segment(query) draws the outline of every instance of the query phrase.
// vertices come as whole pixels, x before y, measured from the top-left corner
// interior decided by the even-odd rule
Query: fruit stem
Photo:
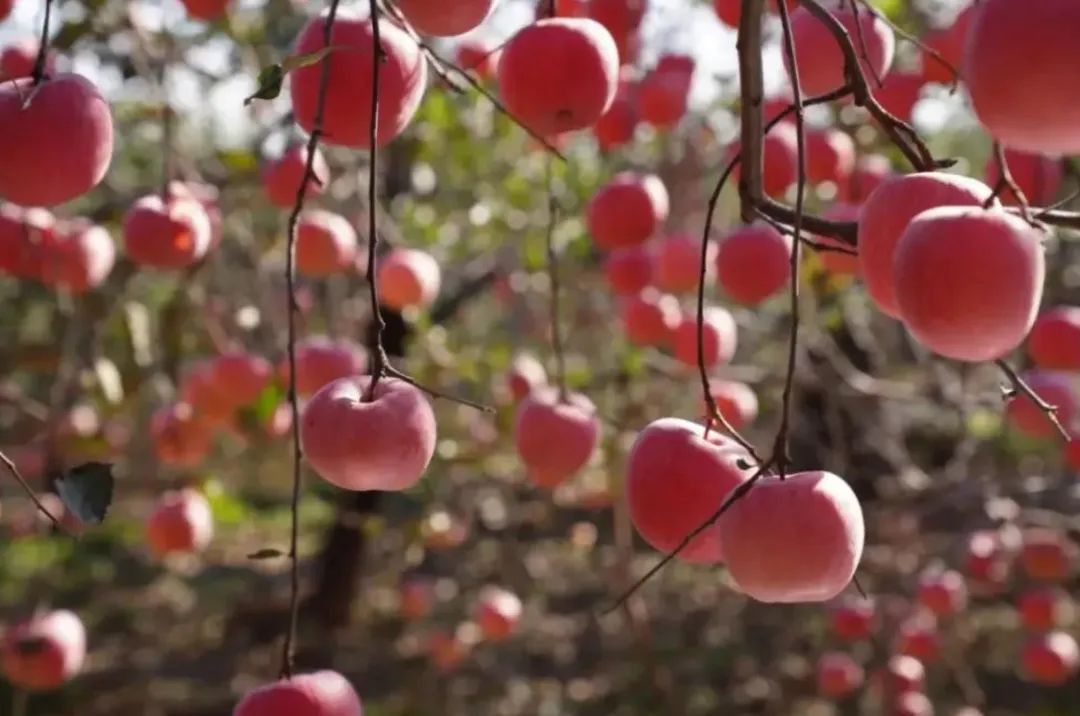
[[[32,86],[36,87],[46,78],[45,75],[49,45],[49,31],[51,16],[52,0],[46,0],[44,18],[38,51],[32,72]]]
[[[385,375],[388,362],[383,343],[383,335],[386,325],[382,314],[378,296],[377,273],[377,250],[379,241],[377,227],[377,178],[378,156],[378,121],[380,77],[380,66],[386,57],[381,42],[379,8],[376,0],[369,0],[370,17],[372,25],[374,52],[372,67],[372,84],[369,133],[370,155],[368,171],[368,255],[367,277],[372,315],[372,363],[371,378],[364,399],[369,402],[373,400],[377,383]]]

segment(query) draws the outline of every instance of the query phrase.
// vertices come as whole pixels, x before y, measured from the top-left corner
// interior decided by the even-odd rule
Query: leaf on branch
[[[112,471],[112,465],[107,463],[89,462],[72,468],[56,481],[57,493],[68,510],[84,523],[97,524],[104,520],[112,500],[115,480]]]
[[[310,53],[299,55],[290,55],[283,59],[281,63],[271,65],[262,69],[257,77],[257,88],[254,94],[244,99],[244,106],[249,105],[254,99],[274,99],[280,95],[284,79],[288,73],[317,63],[335,51],[348,48],[344,45],[332,45]]]
[[[265,560],[279,558],[287,556],[284,552],[274,548],[264,548],[247,555],[247,559],[254,560]]]

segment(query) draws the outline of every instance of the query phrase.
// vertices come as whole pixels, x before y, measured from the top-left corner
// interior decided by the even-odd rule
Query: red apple
[[[1031,637],[1024,646],[1021,656],[1022,668],[1028,678],[1035,683],[1046,686],[1060,686],[1074,678],[1080,668],[1080,648],[1070,634],[1060,631],[1056,631]]]
[[[45,283],[77,294],[99,286],[106,280],[115,263],[115,244],[106,230],[86,220],[78,219],[58,225],[52,242],[42,245],[41,280]]]
[[[606,28],[615,42],[619,63],[623,65],[633,64],[637,58],[640,42],[639,30],[646,10],[646,0],[590,0],[588,7],[588,16]]]
[[[669,62],[673,56],[667,56],[660,59],[660,63],[642,79],[637,90],[638,112],[641,119],[658,128],[670,128],[677,124],[686,113],[689,94],[694,72],[694,61],[688,57],[677,55],[676,60],[687,60],[683,62]]]
[[[896,249],[901,236],[914,217],[928,209],[944,206],[964,206],[979,207],[992,196],[992,189],[975,179],[939,172],[926,172],[914,174],[892,176],[884,180],[866,199],[862,207],[858,229],[858,243],[859,261],[868,292],[879,309],[890,316],[898,317],[900,309],[893,278]],[[952,284],[946,285],[952,291]]]
[[[845,63],[839,46],[827,26],[802,6],[791,12],[790,22],[801,89],[805,96],[821,95],[842,87],[845,83]],[[888,24],[875,13],[864,10],[855,12],[845,9],[831,9],[831,13],[847,30],[860,61],[860,66],[872,87],[876,78],[885,78],[892,64],[895,48],[895,37]]]
[[[146,523],[146,537],[148,545],[155,556],[159,558],[171,553],[183,553],[202,552],[209,544],[213,535],[213,519],[210,505],[202,493],[190,488],[167,492],[160,497]]]
[[[223,18],[230,0],[181,0],[190,18],[203,21],[210,22]]]
[[[794,473],[784,478],[763,476],[742,500],[737,501],[719,522],[725,560],[732,578],[743,592],[758,601],[787,603],[827,601],[847,587],[853,577],[863,550],[865,531],[861,507],[855,494],[842,478],[824,471]]]
[[[951,86],[958,79],[952,70],[961,71],[967,34],[974,11],[974,7],[968,7],[956,16],[952,23],[945,27],[936,29],[926,34],[924,41],[927,47],[935,51],[950,65],[952,69],[934,58],[929,52],[924,55],[923,72],[925,80]]]
[[[893,704],[890,716],[934,716],[934,709],[933,704],[925,694],[918,692],[906,692],[899,695]]]
[[[469,646],[455,633],[450,633],[443,631],[438,631],[430,635],[428,642],[428,650],[433,663],[438,671],[445,674],[454,671],[469,654]]]
[[[797,179],[797,131],[791,122],[782,121],[767,132],[763,141],[763,184],[762,188],[766,195],[773,197],[783,197]],[[741,149],[741,144],[733,144],[728,151],[728,160],[732,159]],[[732,181],[738,181],[741,174],[741,164],[735,167],[731,177]]]
[[[877,87],[876,83],[871,82],[870,86],[872,95],[885,110],[902,121],[909,123],[912,121],[913,111],[920,98],[925,82],[924,78],[917,72],[894,72],[889,73],[884,79],[881,87]],[[927,56],[927,62],[934,62]]]
[[[150,425],[150,432],[157,457],[163,464],[180,468],[189,468],[197,466],[204,460],[210,448],[211,436],[209,429],[196,415],[191,405],[186,403],[177,403],[159,409],[153,414]]]
[[[194,409],[199,420],[211,427],[229,426],[233,423],[238,405],[228,393],[221,388],[213,361],[206,360],[193,364],[182,377],[179,387],[180,398]]]
[[[967,540],[966,571],[970,577],[980,583],[981,587],[995,587],[1003,584],[1008,577],[1011,569],[1010,556],[1003,543],[1000,535],[997,531],[989,530],[983,530],[973,533]]]
[[[633,140],[639,119],[637,111],[637,102],[635,96],[636,88],[632,81],[622,78],[612,104],[594,125],[592,129],[599,145],[602,150],[611,150],[629,143]]]
[[[683,319],[678,300],[674,296],[663,294],[650,286],[634,295],[623,298],[620,305],[620,318],[623,329],[631,343],[641,346],[663,347],[670,344],[675,330]]]
[[[1077,555],[1077,547],[1064,533],[1048,528],[1030,528],[1023,532],[1020,562],[1028,576],[1035,580],[1046,582],[1060,582],[1066,580],[1073,572]]]
[[[394,378],[384,378],[376,384],[373,396],[369,396],[370,375],[339,379],[327,385],[312,397],[303,411],[300,427],[300,439],[308,462],[322,478],[343,489],[402,491],[418,483],[433,456],[436,439],[436,422],[430,403],[420,390],[408,383]]]
[[[588,397],[579,393],[569,393],[563,401],[554,387],[543,387],[535,390],[519,404],[515,420],[514,433],[518,453],[528,472],[529,478],[538,486],[552,488],[566,480],[585,466],[599,440],[601,430],[595,407]]]
[[[1026,629],[1037,632],[1051,631],[1072,621],[1074,612],[1074,605],[1068,593],[1061,589],[1049,587],[1033,587],[1022,593],[1018,600],[1017,607],[1022,624]]]
[[[1011,149],[1046,154],[1074,154],[1080,152],[1080,97],[1067,93],[1060,97],[1060,88],[1072,85],[1075,69],[1080,63],[1080,43],[1076,42],[1074,30],[1080,23],[1080,5],[1072,0],[1036,0],[1019,4],[1010,0],[988,0],[979,4],[972,17],[964,48],[963,74],[975,114],[991,135]]]
[[[133,204],[125,214],[123,224],[123,238],[127,255],[135,264],[158,269],[181,269],[191,266],[207,255],[211,240],[211,229],[209,219],[203,206],[196,200],[185,193],[170,191],[165,199],[156,194],[144,196]]]
[[[914,657],[925,664],[937,659],[941,650],[941,645],[936,616],[927,611],[919,610],[904,619],[897,628],[897,638],[896,649],[898,653]]]
[[[752,472],[737,465],[740,460],[749,461],[744,449],[714,429],[706,433],[701,425],[677,418],[662,418],[651,423],[638,434],[627,459],[625,491],[631,520],[641,537],[659,551],[669,553],[720,508],[730,491],[748,479]],[[714,523],[691,541],[678,555],[679,560],[696,563],[716,563],[724,559],[719,527]]]
[[[527,353],[519,353],[513,359],[507,377],[507,385],[514,400],[518,401],[522,400],[539,388],[547,385],[548,380],[546,371],[542,363],[534,355]]]
[[[822,655],[818,662],[817,671],[818,692],[822,695],[831,698],[843,698],[853,693],[862,685],[864,678],[864,670],[849,654],[842,652],[829,652]]]
[[[1004,153],[1009,172],[1030,205],[1041,206],[1051,205],[1059,193],[1064,179],[1064,170],[1060,159],[1041,155],[1006,149]],[[989,185],[996,186],[1000,176],[996,160],[992,155],[987,162],[985,170],[986,180]],[[1015,205],[1019,203],[1010,188],[1006,187],[1001,192],[1001,200],[1006,204]]]
[[[0,50],[0,81],[4,81],[23,78],[32,76],[33,71],[39,47],[38,40],[28,38],[11,43]],[[50,52],[47,57],[45,70],[46,76],[55,73],[55,59]]]
[[[808,180],[815,183],[831,182],[839,187],[845,186],[855,165],[855,144],[849,135],[839,129],[826,128],[806,132],[806,166]]]
[[[460,41],[456,48],[456,57],[457,63],[462,69],[471,71],[484,80],[490,80],[496,76],[498,63],[502,51],[493,47],[486,41],[476,38],[470,38]]]
[[[757,395],[749,385],[738,381],[724,380],[714,378],[709,380],[709,390],[718,410],[733,428],[739,430],[755,420],[758,414],[759,406]]]
[[[232,350],[218,356],[212,361],[213,380],[227,400],[238,407],[250,405],[255,402],[272,381],[273,369],[269,362],[260,356],[254,355],[241,350]]]
[[[540,20],[520,30],[504,47],[498,70],[500,96],[512,116],[541,136],[550,136],[591,126],[601,117],[614,100],[618,77],[618,50],[610,32],[594,20],[582,18],[554,18]]]
[[[113,145],[112,119],[108,103],[89,80],[74,74],[60,74],[34,87],[30,77],[0,84],[0,150],[0,197],[23,206],[54,206],[83,195],[97,185],[106,174],[111,160]]]
[[[514,630],[522,614],[523,608],[521,600],[512,592],[503,588],[489,585],[482,590],[478,597],[475,609],[475,620],[485,637],[491,641],[500,641],[508,637]]]
[[[319,62],[290,73],[291,100],[297,123],[308,133],[313,129],[319,96],[319,88],[323,62],[330,62],[329,83],[324,106],[323,139],[329,145],[370,148],[372,79],[375,50],[371,20],[346,11],[338,13],[333,27],[329,45],[338,49]],[[419,47],[406,33],[391,22],[381,22],[380,27],[381,61],[377,144],[384,145],[402,133],[419,108],[426,87],[427,65]],[[314,53],[327,46],[323,39],[326,16],[325,12],[307,22],[297,39],[294,52],[299,55]]]
[[[833,632],[841,639],[847,641],[856,641],[869,638],[874,629],[876,614],[874,603],[866,599],[850,597],[842,599],[830,612]]]
[[[730,362],[737,347],[737,328],[733,317],[729,311],[720,307],[706,307],[704,312],[703,335],[702,344],[706,369]],[[676,358],[686,366],[698,367],[698,342],[696,313],[684,313],[680,322],[674,332],[672,340],[673,351]]]
[[[755,305],[780,292],[790,280],[792,240],[764,222],[738,228],[728,234],[720,241],[716,257],[716,273],[719,285],[727,296],[738,302],[749,305]]]
[[[1042,312],[1037,318],[1028,337],[1028,353],[1034,363],[1040,368],[1049,370],[1080,371],[1080,307],[1068,306],[1054,306]]]
[[[588,13],[588,0],[555,0],[554,6],[555,16],[560,17],[587,17]]]
[[[894,698],[905,693],[920,693],[924,689],[925,681],[925,667],[920,661],[913,657],[906,655],[899,654],[890,657],[886,665],[884,673],[885,688],[887,693]]]
[[[301,396],[312,395],[334,380],[362,374],[367,368],[367,352],[362,346],[348,339],[333,339],[326,336],[317,335],[308,337],[297,343],[295,352],[297,380],[297,394]],[[279,364],[278,373],[287,386],[288,383],[288,361],[286,356]]]
[[[397,4],[398,8],[415,30],[422,34],[445,37],[462,35],[478,27],[487,18],[495,4],[495,0],[458,0],[450,4],[442,0],[398,0]]]
[[[39,692],[55,690],[74,677],[81,671],[86,655],[86,633],[82,622],[75,613],[65,610],[57,610],[44,613],[12,625],[5,631],[0,654],[0,666],[6,678],[14,687],[31,692]]]
[[[354,689],[345,677],[334,671],[324,670],[311,673],[298,675],[259,687],[247,693],[234,708],[232,716],[363,716],[362,704]]]
[[[654,284],[663,291],[678,294],[696,291],[701,277],[701,237],[686,233],[675,233],[665,237],[656,244],[656,261],[654,275]],[[714,277],[717,252],[717,245],[710,240],[706,250],[705,271],[704,280],[709,281]]]
[[[268,199],[273,205],[283,208],[290,208],[294,206],[299,188],[307,169],[307,145],[300,143],[293,143],[280,156],[267,162],[264,167],[261,176],[263,187]],[[330,178],[330,171],[322,152],[316,149],[312,166],[312,177],[307,181],[306,197],[316,196],[322,193]]]
[[[918,600],[920,604],[939,617],[957,614],[966,608],[968,596],[966,583],[963,576],[955,570],[946,570],[939,573],[927,573],[920,579],[918,589]]]
[[[1039,397],[1050,405],[1055,407],[1058,420],[1065,426],[1069,426],[1077,412],[1077,399],[1070,380],[1065,374],[1046,371],[1028,371],[1021,376]],[[1045,438],[1056,435],[1056,428],[1043,410],[1032,401],[1026,394],[1018,393],[1009,400],[1006,407],[1006,422],[1015,430],[1030,437]]]
[[[351,224],[343,216],[329,211],[317,209],[309,209],[304,211],[299,220],[295,245],[296,270],[303,275],[314,278],[322,278],[348,270],[352,267],[358,253],[358,242],[356,233]]]
[[[14,6],[14,0],[0,0],[0,21],[6,19],[11,13]]]
[[[651,245],[639,245],[616,250],[610,253],[605,260],[603,268],[605,277],[614,294],[636,294],[649,285],[652,279],[654,258]]]
[[[665,187],[660,177],[630,172],[621,172],[597,191],[589,201],[586,212],[588,230],[597,248],[612,250],[640,245],[656,233],[667,218],[669,211],[669,198]]]
[[[431,306],[438,296],[441,282],[441,271],[438,261],[428,253],[417,249],[394,248],[377,262],[377,276],[380,303],[398,311],[413,307],[426,308]]]

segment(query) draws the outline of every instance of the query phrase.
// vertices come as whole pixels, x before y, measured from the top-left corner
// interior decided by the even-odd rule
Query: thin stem
[[[296,315],[298,308],[295,292],[295,249],[298,226],[309,184],[315,175],[314,164],[317,149],[322,132],[325,106],[329,85],[331,64],[328,57],[321,60],[320,81],[313,127],[308,141],[304,177],[298,185],[295,202],[288,220],[286,269],[285,274],[288,298],[288,355],[289,377],[288,398],[292,416],[293,470],[293,482],[291,499],[290,558],[290,596],[289,619],[282,654],[280,674],[282,678],[291,678],[293,671],[295,642],[299,617],[299,573],[298,550],[299,528],[299,504],[302,484],[299,404],[296,389]],[[331,0],[323,32],[323,47],[331,47],[333,27],[336,19],[339,0]]]
[[[35,492],[21,474],[14,462],[0,450],[0,460],[6,467],[41,513],[43,513],[52,523],[55,528],[62,531],[64,529],[59,519],[50,512],[42,503]]]
[[[1017,202],[1021,217],[1028,223],[1034,225],[1030,212],[1030,207],[1028,199],[1013,177],[1002,144],[995,141],[993,145],[993,156],[999,174],[999,178],[992,194],[984,204],[984,208],[988,208],[1003,192],[1006,188],[1010,191]]]
[[[371,380],[366,393],[366,400],[373,400],[377,383],[385,374],[389,363],[382,340],[386,324],[382,314],[378,296],[377,275],[377,251],[378,245],[377,212],[378,123],[380,76],[380,67],[384,59],[384,51],[381,43],[379,9],[376,0],[369,0],[370,16],[372,24],[374,49],[371,83],[370,129],[369,133],[370,153],[368,177],[368,252],[367,280],[373,321],[371,354],[372,358]]]
[[[1037,393],[1006,361],[1000,359],[994,362],[1006,375],[1012,387],[1012,399],[1016,399],[1016,393],[1020,393],[1032,401],[1046,416],[1066,442],[1069,442],[1072,438],[1068,430],[1061,422],[1057,414],[1058,406],[1050,404]]]
[[[546,178],[548,221],[546,235],[547,272],[550,285],[550,325],[552,344],[556,366],[556,383],[558,387],[560,402],[565,402],[567,398],[566,374],[564,348],[560,325],[560,286],[557,255],[554,238],[555,230],[558,220],[558,203],[555,195],[553,174],[551,164],[546,162]]]
[[[32,71],[32,86],[36,87],[45,79],[45,75],[49,45],[49,32],[51,16],[52,0],[46,0],[44,18],[38,51]]]
[[[921,51],[946,69],[953,77],[951,92],[956,90],[960,78],[960,72],[955,66],[936,50],[929,46],[916,36],[908,32],[875,7],[867,0],[856,0],[866,10],[883,22],[899,37],[915,45]]]
[[[161,33],[163,45],[163,51],[158,80],[162,104],[161,126],[162,130],[162,174],[161,197],[163,202],[167,202],[170,194],[169,187],[173,172],[173,142],[174,114],[170,101],[167,84],[169,64],[172,58],[172,38],[165,20],[165,6],[162,2],[162,24]]]

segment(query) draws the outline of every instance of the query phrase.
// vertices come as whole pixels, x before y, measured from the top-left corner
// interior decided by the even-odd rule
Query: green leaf
[[[255,93],[244,100],[244,106],[249,105],[254,99],[274,99],[280,95],[285,76],[290,72],[317,63],[333,52],[348,47],[343,45],[325,47],[314,52],[300,55],[290,55],[283,59],[281,63],[273,64],[262,69],[257,77],[257,89]]]
[[[112,464],[89,461],[66,472],[56,483],[56,489],[66,508],[73,513],[84,523],[97,524],[104,520],[112,500],[115,480],[112,473]]]
[[[301,55],[292,55],[287,57],[282,61],[281,66],[283,70],[286,74],[300,68],[315,64],[323,59],[333,52],[338,50],[347,49],[347,45],[332,45],[313,52]]]
[[[274,548],[264,548],[247,555],[247,559],[252,560],[263,560],[274,559],[286,556],[284,552]]]

